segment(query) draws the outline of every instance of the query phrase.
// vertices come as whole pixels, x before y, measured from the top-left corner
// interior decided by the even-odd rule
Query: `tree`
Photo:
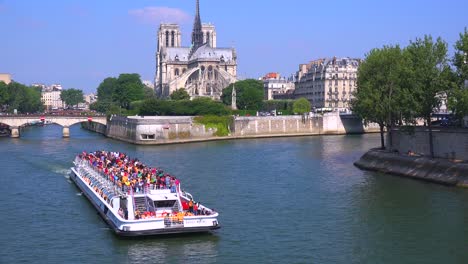
[[[429,134],[429,140],[430,156],[434,158],[432,129],[431,120],[431,116],[434,110],[438,110],[441,103],[439,93],[448,93],[451,86],[451,70],[448,64],[447,51],[447,44],[440,37],[434,42],[431,36],[426,35],[423,39],[418,38],[406,48],[406,52],[409,60],[411,71],[411,78],[409,83],[412,92],[418,102],[415,108],[418,116],[424,119],[428,126]]]
[[[460,34],[460,39],[456,42],[455,47],[455,54],[453,59],[453,63],[456,67],[456,71],[458,79],[459,84],[459,88],[465,85],[464,81],[468,80],[468,30],[465,26],[464,32]]]
[[[79,104],[84,102],[83,94],[82,90],[76,89],[70,88],[72,89],[63,90],[60,95],[61,100],[64,101],[67,106],[75,106]]]
[[[243,109],[252,110],[260,110],[264,96],[264,90],[262,81],[251,79],[235,82],[235,86],[237,97],[237,108],[243,110]],[[230,84],[227,88],[223,89],[221,97],[222,102],[226,105],[230,106],[232,101],[232,91],[234,84]]]
[[[129,110],[132,102],[139,101],[148,98],[154,98],[154,91],[150,90],[143,84],[138,74],[120,74],[118,78],[114,78],[110,77],[105,79],[99,86],[97,90],[98,97],[98,101],[90,107],[95,110],[102,112],[114,113],[118,108],[118,114],[122,112],[120,108],[123,108]]]
[[[182,88],[175,90],[170,96],[171,100],[189,100],[190,98],[190,96],[184,88]]]
[[[115,90],[117,86],[117,79],[115,78],[110,77],[103,80],[97,89],[97,93],[98,99],[101,102],[112,102],[112,98]]]
[[[398,45],[396,46],[385,46],[380,49],[374,49],[370,51],[358,69],[357,88],[353,95],[354,97],[351,102],[351,108],[354,113],[363,119],[364,123],[376,123],[380,126],[381,144],[381,148],[385,149],[384,131],[385,127],[390,132],[393,125],[397,123],[401,123],[401,119],[404,118],[410,121],[414,101],[409,91],[406,87],[408,76],[408,62],[403,52]]]
[[[156,95],[154,89],[145,85],[144,89],[145,99],[154,98],[156,98]]]
[[[8,102],[9,97],[7,88],[7,84],[3,82],[0,82],[0,111],[4,110],[3,109],[3,106],[7,104]]]
[[[129,110],[130,103],[134,101],[143,100],[145,96],[144,85],[141,80],[139,74],[120,74],[117,80],[117,84],[112,95],[112,101],[118,103],[122,107]]]
[[[468,114],[468,89],[466,89],[465,84],[466,80],[468,80],[468,31],[465,27],[464,33],[460,33],[460,39],[456,42],[455,47],[455,54],[453,58],[453,63],[456,68],[456,76],[457,88],[452,91],[448,98],[449,100],[449,107],[455,115],[460,121]]]
[[[304,114],[310,112],[311,108],[311,105],[309,101],[305,98],[302,97],[294,101],[293,106],[293,112],[296,113],[303,115]]]
[[[44,110],[43,104],[41,101],[41,94],[39,90],[33,87],[28,87],[22,84],[15,82],[10,82],[6,87],[6,93],[8,97],[5,104],[8,112],[12,113],[15,109],[21,113],[32,113],[42,111]]]

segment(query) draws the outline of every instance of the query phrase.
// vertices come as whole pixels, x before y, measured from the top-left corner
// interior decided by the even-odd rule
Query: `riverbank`
[[[109,119],[106,126],[98,123],[90,122],[82,124],[83,128],[100,133],[108,137],[134,144],[143,145],[155,145],[178,144],[196,142],[261,138],[290,137],[325,135],[337,135],[370,133],[379,131],[378,127],[373,125],[365,126],[359,118],[351,115],[339,115],[339,113],[332,113],[323,115],[311,116],[304,119],[300,116],[254,117],[235,117],[229,127],[229,136],[215,136],[217,131],[216,128],[206,126],[197,122],[193,117],[166,117],[162,116],[150,117],[124,117],[114,116]]]
[[[422,156],[415,156],[403,155],[396,153],[392,153],[385,151],[374,149],[364,154],[354,165],[360,169],[374,171],[431,182],[451,186],[456,186],[468,188],[468,162],[456,161],[445,159],[432,159]]]

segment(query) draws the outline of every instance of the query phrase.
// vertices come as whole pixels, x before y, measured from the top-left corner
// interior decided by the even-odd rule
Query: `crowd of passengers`
[[[126,154],[118,152],[95,151],[91,153],[84,152],[79,155],[79,158],[88,162],[107,177],[124,191],[128,193],[132,190],[136,193],[141,193],[145,191],[145,188],[156,189],[169,189],[174,193],[180,190],[180,181],[175,177],[166,173],[158,168],[152,168],[144,165],[137,159],[130,159]],[[206,215],[210,215],[212,212],[199,207],[199,204],[191,200],[187,202],[182,200],[182,205],[184,212],[175,212],[161,215],[160,217],[169,218],[175,223],[180,222],[183,216]],[[139,212],[138,209],[135,213],[135,219],[144,219],[157,217],[156,212]],[[107,196],[102,190],[95,186],[94,190],[109,202]],[[121,208],[118,213],[127,219],[126,213]],[[92,181],[87,177],[82,177],[89,185]]]
[[[130,192],[132,189],[134,193],[143,193],[145,188],[156,189],[169,189],[174,193],[178,191],[180,182],[177,178],[164,172],[164,171],[158,168],[152,168],[145,165],[137,159],[131,159],[124,153],[117,152],[95,151],[97,152],[88,153],[84,152],[78,156],[79,158],[87,161],[107,177],[125,192]]]

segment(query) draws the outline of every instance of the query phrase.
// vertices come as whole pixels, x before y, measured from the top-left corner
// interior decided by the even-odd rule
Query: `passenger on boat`
[[[192,199],[191,199],[188,204],[189,208],[189,212],[191,213],[195,212],[193,211],[194,209],[194,203]]]

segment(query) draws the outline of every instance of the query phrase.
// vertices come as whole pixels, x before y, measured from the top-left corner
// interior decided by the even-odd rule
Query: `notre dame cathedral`
[[[235,82],[237,77],[237,58],[235,48],[217,48],[217,39],[215,27],[211,24],[202,24],[200,16],[199,0],[196,1],[196,12],[192,35],[191,47],[181,47],[181,34],[179,24],[161,24],[158,33],[158,44],[156,58],[156,65],[155,88],[157,95],[162,98],[168,98],[171,93],[180,88],[185,88],[191,98],[202,97],[211,97],[212,99],[219,100],[223,89],[230,84]]]

